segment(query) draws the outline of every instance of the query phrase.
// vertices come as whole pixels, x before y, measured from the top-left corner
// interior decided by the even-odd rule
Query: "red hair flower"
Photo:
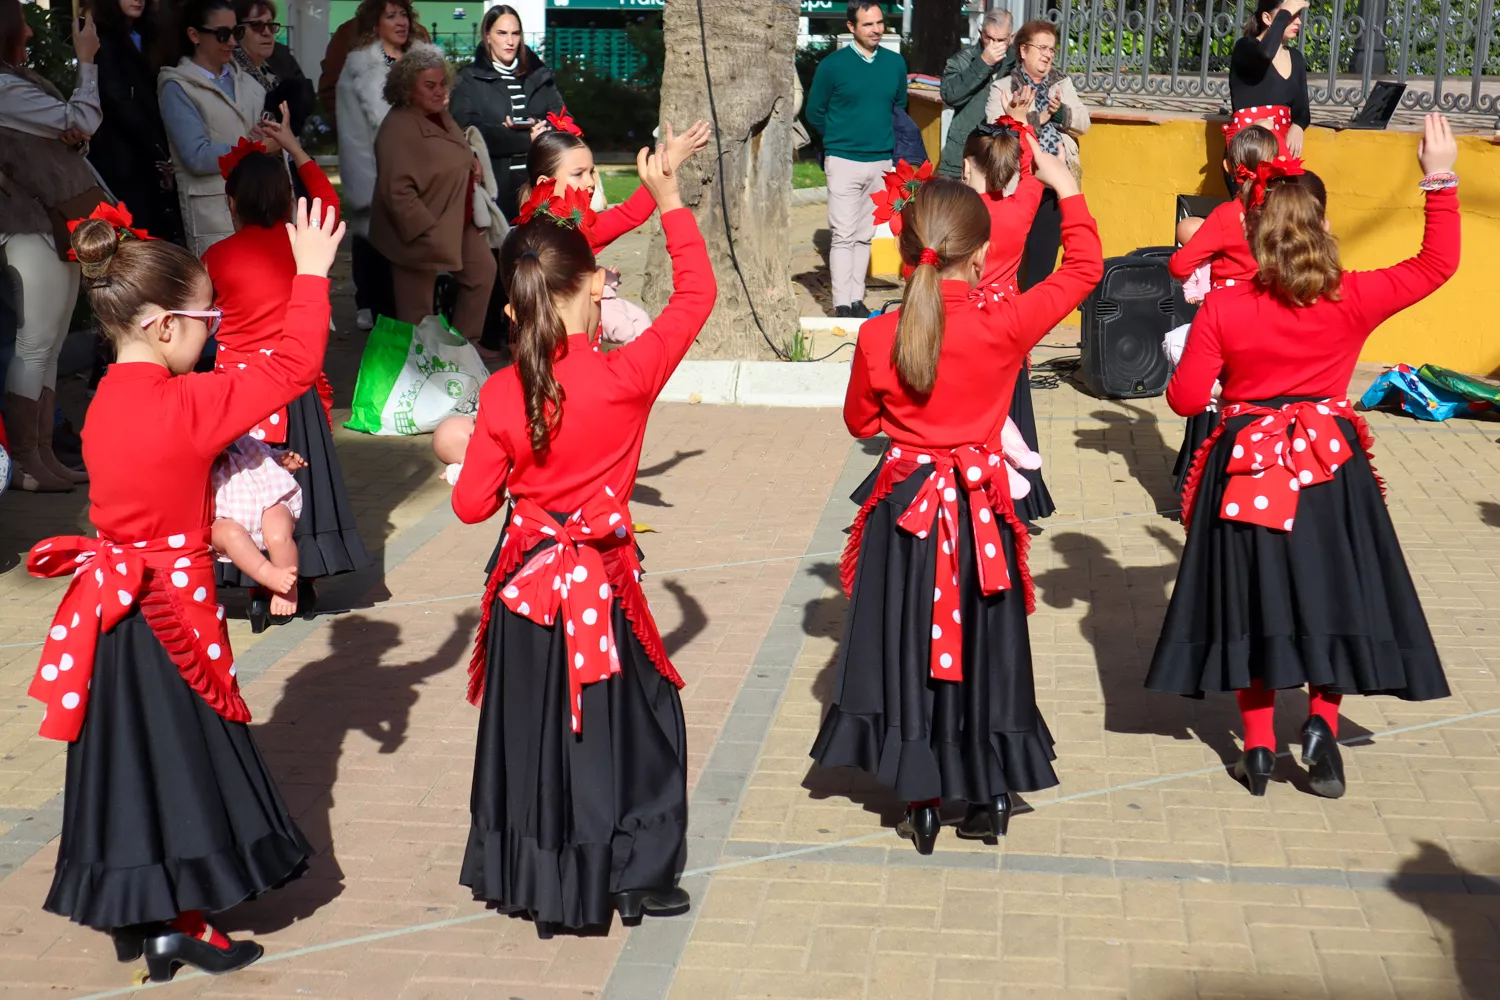
[[[146,241],[154,239],[145,229],[132,227],[133,219],[124,202],[114,205],[101,202],[87,218],[68,221],[67,228],[71,235],[83,222],[97,219],[109,223],[115,230],[117,241],[128,238]],[[76,253],[69,247],[68,260],[77,260]]]
[[[252,153],[268,153],[267,148],[259,141],[251,142],[242,136],[234,147],[226,154],[218,159],[219,168],[222,178],[227,180],[244,158]]]
[[[568,188],[561,194],[556,194],[556,181],[549,179],[536,185],[514,224],[523,225],[540,216],[548,218],[560,226],[577,230],[589,239],[597,217],[591,206],[591,191],[579,188]]]
[[[889,223],[893,233],[899,236],[901,231],[900,219],[902,210],[911,202],[920,188],[932,177],[933,169],[931,162],[924,163],[920,168],[913,168],[905,159],[899,161],[894,170],[884,175],[885,190],[870,196],[875,205],[874,220],[876,224]]]
[[[1269,183],[1274,180],[1304,175],[1306,171],[1300,158],[1284,156],[1278,156],[1273,159],[1261,162],[1257,165],[1250,194],[1250,208],[1259,207],[1264,203]]]
[[[548,113],[546,117],[546,123],[555,130],[566,132],[579,138],[583,138],[583,131],[576,123],[565,107],[561,113]]]

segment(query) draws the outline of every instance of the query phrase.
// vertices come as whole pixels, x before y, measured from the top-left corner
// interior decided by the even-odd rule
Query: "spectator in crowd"
[[[1024,24],[1013,40],[1018,50],[1018,64],[1012,73],[996,80],[990,91],[984,116],[991,121],[1005,114],[1028,122],[1036,132],[1038,143],[1046,153],[1061,156],[1078,178],[1082,178],[1077,137],[1089,130],[1090,116],[1067,73],[1053,65],[1058,51],[1057,28],[1047,20],[1033,20]],[[1061,243],[1061,215],[1056,194],[1050,188],[1044,195],[1026,242],[1026,258],[1019,287],[1026,292],[1054,272]]]
[[[158,238],[176,241],[182,238],[182,223],[172,177],[171,157],[157,97],[156,72],[151,60],[159,41],[156,0],[99,0],[92,6],[101,45],[96,61],[103,119],[89,144],[89,159],[116,198],[127,205],[136,223]]]
[[[874,228],[871,196],[882,188],[884,174],[891,169],[895,140],[893,110],[907,107],[907,80],[905,59],[879,44],[885,29],[882,6],[873,0],[850,0],[847,21],[854,43],[825,57],[816,70],[807,103],[807,120],[823,137],[828,193],[828,217],[832,236],[829,258],[835,316],[865,318],[870,314],[863,300]]]
[[[484,232],[475,226],[472,216],[472,188],[481,175],[481,167],[462,130],[448,111],[451,70],[441,49],[428,43],[417,43],[389,72],[383,94],[390,107],[375,140],[377,175],[369,226],[369,240],[390,263],[396,320],[416,324],[432,313],[437,273],[450,272],[459,288],[451,322],[456,331],[475,343],[481,337],[497,267]]]
[[[4,253],[5,277],[13,283],[18,309],[15,351],[5,375],[4,418],[17,487],[25,491],[68,492],[88,477],[62,464],[52,451],[58,359],[69,328],[79,285],[79,265],[65,261],[67,232],[58,232],[52,214],[87,214],[106,196],[81,149],[87,138],[98,130],[102,115],[95,58],[100,44],[92,18],[73,26],[73,44],[79,67],[79,85],[66,101],[53,84],[26,67],[26,41],[32,36],[18,0],[0,0],[0,249]]]
[[[312,82],[307,78],[287,45],[276,40],[283,26],[277,20],[277,8],[273,0],[236,0],[235,9],[239,22],[246,30],[242,44],[234,51],[238,66],[256,80],[267,92],[266,110],[273,111],[285,103],[288,108],[291,135],[300,136],[315,107],[316,96]]]
[[[330,126],[337,126],[337,88],[343,69],[352,50],[358,46],[360,35],[358,13],[343,23],[332,34],[321,64],[317,90],[319,102]],[[430,35],[413,13],[410,23],[410,33],[414,41],[430,41]]]
[[[409,0],[363,0],[357,10],[357,46],[349,56],[337,84],[339,155],[343,216],[350,233],[358,328],[371,330],[377,315],[393,315],[396,308],[390,296],[389,267],[368,239],[371,207],[377,182],[376,136],[390,108],[385,96],[388,71],[403,58],[414,43],[411,28],[416,19]]]
[[[259,126],[265,108],[266,90],[235,63],[234,52],[246,30],[239,23],[231,0],[188,0],[179,11],[179,21],[167,44],[167,59],[158,77],[158,95],[170,149],[188,249],[200,257],[211,246],[235,231],[218,162],[243,136],[263,142]]]
[[[978,39],[955,53],[946,63],[941,83],[941,96],[946,106],[953,111],[937,172],[941,176],[959,180],[963,171],[963,148],[969,137],[984,120],[989,91],[996,77],[1003,78],[1014,72],[1016,58],[1011,49],[1013,18],[1009,10],[994,7],[985,14]]]

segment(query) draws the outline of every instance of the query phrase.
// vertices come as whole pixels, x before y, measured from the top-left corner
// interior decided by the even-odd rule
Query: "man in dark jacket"
[[[1015,57],[1010,50],[1013,22],[1011,12],[1003,9],[990,9],[985,16],[979,39],[963,48],[947,61],[941,83],[941,98],[953,111],[937,174],[957,180],[962,175],[962,152],[967,139],[983,121],[987,96],[993,80],[1007,76],[1015,67]]]

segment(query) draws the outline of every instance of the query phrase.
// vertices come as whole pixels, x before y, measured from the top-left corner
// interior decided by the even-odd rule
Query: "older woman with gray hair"
[[[377,176],[370,221],[369,241],[391,263],[396,319],[416,324],[432,312],[436,279],[440,272],[450,272],[459,287],[452,319],[457,332],[476,343],[481,335],[497,268],[483,231],[473,225],[472,190],[482,170],[464,132],[447,111],[452,72],[441,49],[428,43],[417,43],[390,69],[383,93],[391,108],[380,127],[375,143]]]

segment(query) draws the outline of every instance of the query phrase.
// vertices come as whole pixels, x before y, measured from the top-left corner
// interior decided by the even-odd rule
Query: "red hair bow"
[[[901,231],[900,215],[905,206],[911,202],[920,188],[932,177],[933,169],[931,162],[924,163],[920,168],[913,168],[906,160],[900,160],[893,171],[887,172],[884,176],[885,190],[870,196],[875,205],[874,220],[876,224],[889,223],[893,233],[899,236]]]
[[[554,130],[566,132],[579,138],[583,138],[583,132],[570,115],[565,107],[561,114],[549,112],[546,117],[546,121]]]
[[[515,225],[524,225],[540,215],[560,226],[577,230],[589,239],[597,217],[591,206],[591,192],[580,188],[569,188],[561,194],[556,194],[556,181],[550,179],[537,184],[516,220]]]
[[[109,223],[115,230],[117,240],[128,238],[143,240],[155,240],[145,229],[132,227],[133,219],[124,202],[114,205],[101,202],[90,215],[83,219],[72,220],[67,223],[67,229],[71,235],[83,222],[97,219]],[[70,248],[68,252],[68,260],[77,260],[76,253]]]
[[[251,142],[242,136],[230,151],[218,159],[219,168],[222,177],[227,180],[231,174],[244,159],[252,153],[268,153],[267,148],[259,141]]]
[[[1304,175],[1306,171],[1300,158],[1281,156],[1258,164],[1254,173],[1254,180],[1250,195],[1250,207],[1260,207],[1264,202],[1268,186],[1272,180]]]

